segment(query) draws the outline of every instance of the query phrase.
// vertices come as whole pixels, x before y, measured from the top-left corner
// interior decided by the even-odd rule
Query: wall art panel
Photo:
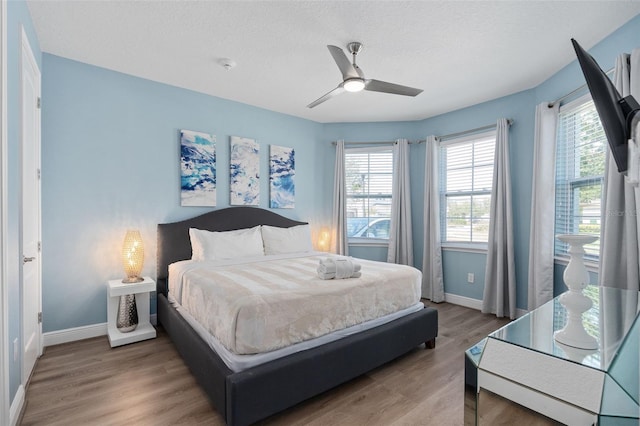
[[[180,134],[181,152],[181,206],[216,206],[216,167],[215,136],[209,134],[187,130],[181,130]]]
[[[270,174],[269,178],[270,184],[270,208],[295,208],[295,152],[293,148],[271,145],[270,148]]]
[[[230,149],[230,205],[259,205],[259,195],[260,190],[259,183],[259,144],[253,139],[231,136]]]

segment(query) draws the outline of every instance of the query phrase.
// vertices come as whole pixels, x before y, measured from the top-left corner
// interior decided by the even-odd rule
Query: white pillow
[[[233,259],[238,258],[256,256],[263,256],[264,252],[260,227],[260,225],[252,228],[232,231],[215,232],[190,228],[189,231],[192,249],[192,260],[200,261],[207,260]]]
[[[288,253],[313,251],[313,247],[311,237],[310,225],[306,224],[286,228],[282,228],[262,225],[262,237],[264,244],[264,250],[266,255],[283,254]]]

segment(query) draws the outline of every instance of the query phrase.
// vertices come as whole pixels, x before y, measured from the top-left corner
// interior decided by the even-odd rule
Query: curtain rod
[[[549,108],[553,107],[556,103],[560,103],[568,98],[581,91],[587,87],[586,83],[577,88],[553,101],[548,103]],[[607,75],[614,71],[615,68],[612,68],[605,72]]]
[[[455,137],[462,136],[479,132],[484,130],[488,130],[496,127],[498,123],[492,124],[479,127],[459,132],[449,134],[441,136],[436,136],[439,140],[455,138]],[[507,119],[508,126],[510,126],[514,123],[514,119]],[[415,143],[422,143],[426,142],[426,138],[422,140],[419,140]]]
[[[369,142],[363,141],[349,142],[345,141],[345,145],[384,145],[382,144],[392,145],[397,143],[397,141],[375,141]],[[331,144],[335,146],[337,143],[336,141],[332,141]],[[409,141],[409,144],[415,143],[419,143],[421,141],[413,142]]]

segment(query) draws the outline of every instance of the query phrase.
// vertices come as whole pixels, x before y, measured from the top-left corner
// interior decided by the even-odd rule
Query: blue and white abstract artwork
[[[271,145],[270,148],[270,208],[295,208],[295,152],[293,148]]]
[[[259,183],[259,144],[253,139],[231,136],[230,149],[230,205],[259,205],[259,194],[260,190]]]
[[[181,206],[216,206],[216,167],[215,136],[209,134],[186,130],[181,130],[180,134],[181,150]]]

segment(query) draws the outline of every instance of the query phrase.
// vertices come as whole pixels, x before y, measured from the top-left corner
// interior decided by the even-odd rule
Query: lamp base
[[[144,278],[137,276],[133,277],[127,277],[122,280],[122,283],[136,283],[144,281]]]
[[[133,332],[137,327],[138,323],[138,318],[137,307],[135,299],[135,295],[131,294],[132,295],[126,295],[120,296],[117,314],[116,328],[123,333]]]

